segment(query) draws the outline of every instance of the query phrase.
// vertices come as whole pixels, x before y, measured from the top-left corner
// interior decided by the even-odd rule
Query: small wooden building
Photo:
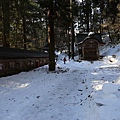
[[[44,52],[38,51],[27,50],[12,48],[8,48],[0,47],[0,77],[14,74],[19,73],[23,71],[26,71],[31,70],[38,67],[45,65],[49,63],[49,54]]]
[[[81,59],[86,60],[98,60],[99,58],[99,46],[102,46],[106,44],[102,42],[101,35],[99,34],[94,34],[90,35],[84,34],[81,35],[80,33],[77,37],[77,44],[80,56],[81,56]]]

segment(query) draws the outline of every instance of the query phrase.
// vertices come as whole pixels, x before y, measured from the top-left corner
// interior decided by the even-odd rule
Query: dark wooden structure
[[[98,60],[100,56],[99,55],[99,46],[102,46],[106,44],[104,43],[103,43],[101,38],[101,34],[94,34],[90,35],[84,34],[79,34],[77,37],[77,44],[80,56],[81,56],[81,59],[86,60]]]
[[[38,51],[24,50],[18,49],[8,48],[4,48],[0,47],[0,77],[3,76],[5,76],[15,74],[23,71],[27,71],[41,66],[48,64],[49,60],[49,56],[48,53]]]

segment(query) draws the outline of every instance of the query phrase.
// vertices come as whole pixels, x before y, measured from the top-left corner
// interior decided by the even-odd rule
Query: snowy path
[[[86,72],[77,74],[81,71],[72,71],[72,73],[67,70],[59,72],[53,73],[51,78],[51,73],[48,72],[45,76],[42,72],[38,70],[39,71],[18,74],[22,76],[18,81],[15,80],[16,76],[10,77],[8,77],[8,81],[0,81],[2,86],[4,86],[4,91],[1,91],[0,101],[1,99],[0,107],[1,105],[0,111],[1,109],[3,114],[0,117],[1,120],[27,120],[25,119],[32,120],[38,120],[37,118],[41,118],[39,120],[80,120],[80,118],[85,118],[89,109],[88,103],[90,98],[89,94],[87,94],[91,92],[85,83],[84,77],[80,77]],[[6,108],[2,105],[6,104],[4,103],[8,104],[8,108]],[[30,73],[32,76],[36,76],[38,77],[29,78]],[[13,106],[11,107],[9,109],[9,106]],[[73,74],[72,76],[71,78],[71,74]],[[29,86],[24,86],[27,85]],[[12,96],[10,95],[13,94]]]
[[[116,46],[118,47],[111,48],[104,53],[110,55],[116,54],[116,58],[111,63],[110,60],[113,56],[108,56],[104,57],[102,61],[98,61],[90,62],[86,61],[76,62],[71,60],[67,60],[65,65],[62,60],[63,55],[59,55],[59,58],[57,62],[57,67],[56,72],[48,72],[48,65],[34,70],[33,71],[20,73],[20,74],[7,77],[0,78],[0,120],[120,120],[120,79],[120,57],[119,53],[120,49],[120,46]]]
[[[59,69],[54,72],[49,72],[47,67],[39,68],[35,70],[25,73],[20,73],[20,74],[3,78],[0,78],[0,114],[0,120],[82,120],[108,120],[106,119],[102,119],[101,110],[103,111],[107,110],[103,107],[99,106],[99,101],[101,104],[105,98],[106,102],[108,100],[116,104],[120,97],[119,93],[117,93],[117,98],[115,102],[113,96],[112,99],[106,99],[101,90],[97,90],[97,86],[99,88],[108,80],[111,82],[118,79],[119,75],[120,75],[119,71],[119,67],[113,68],[102,68],[102,66],[87,62],[88,63],[84,63],[87,69],[82,66],[82,63],[73,64],[70,66],[68,62],[65,67]],[[112,109],[119,111],[120,106],[117,107]],[[109,102],[107,106],[111,106]],[[120,118],[119,117],[118,113],[116,117]],[[120,119],[115,119],[118,120]]]

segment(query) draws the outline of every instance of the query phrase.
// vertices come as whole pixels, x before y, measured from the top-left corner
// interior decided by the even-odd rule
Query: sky
[[[70,60],[66,57],[67,61],[64,65],[63,59],[65,55],[64,53],[60,54],[58,52],[58,60],[56,63],[56,70],[51,73],[48,69],[48,65],[41,67],[35,69],[28,72],[22,72],[18,74],[10,76],[0,78],[0,120],[120,120],[120,44],[115,47],[110,47],[108,46],[101,48],[100,53],[102,55],[104,55],[104,58],[100,60],[91,62],[82,60],[83,61],[78,62],[75,60]],[[116,58],[113,58],[112,55],[116,55]]]

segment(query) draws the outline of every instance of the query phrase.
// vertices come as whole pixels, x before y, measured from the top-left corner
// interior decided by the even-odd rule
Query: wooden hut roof
[[[91,39],[95,39],[98,43],[99,45],[103,45],[106,44],[102,41],[101,36],[101,34],[97,33],[87,36],[89,35],[86,33],[82,33],[84,34],[77,34],[76,39],[76,44],[80,44],[78,45],[82,44],[87,40]]]
[[[78,43],[78,45],[82,45],[87,41],[92,39],[97,40],[95,41],[99,44],[97,45],[103,46],[101,45],[105,45],[105,43],[101,41],[102,40],[95,38],[97,37],[91,36],[86,37],[83,41],[82,41]]]
[[[9,48],[0,47],[0,58],[8,58],[6,59],[14,58],[29,58],[44,57],[48,57],[48,53],[38,51],[26,50],[21,49]]]

